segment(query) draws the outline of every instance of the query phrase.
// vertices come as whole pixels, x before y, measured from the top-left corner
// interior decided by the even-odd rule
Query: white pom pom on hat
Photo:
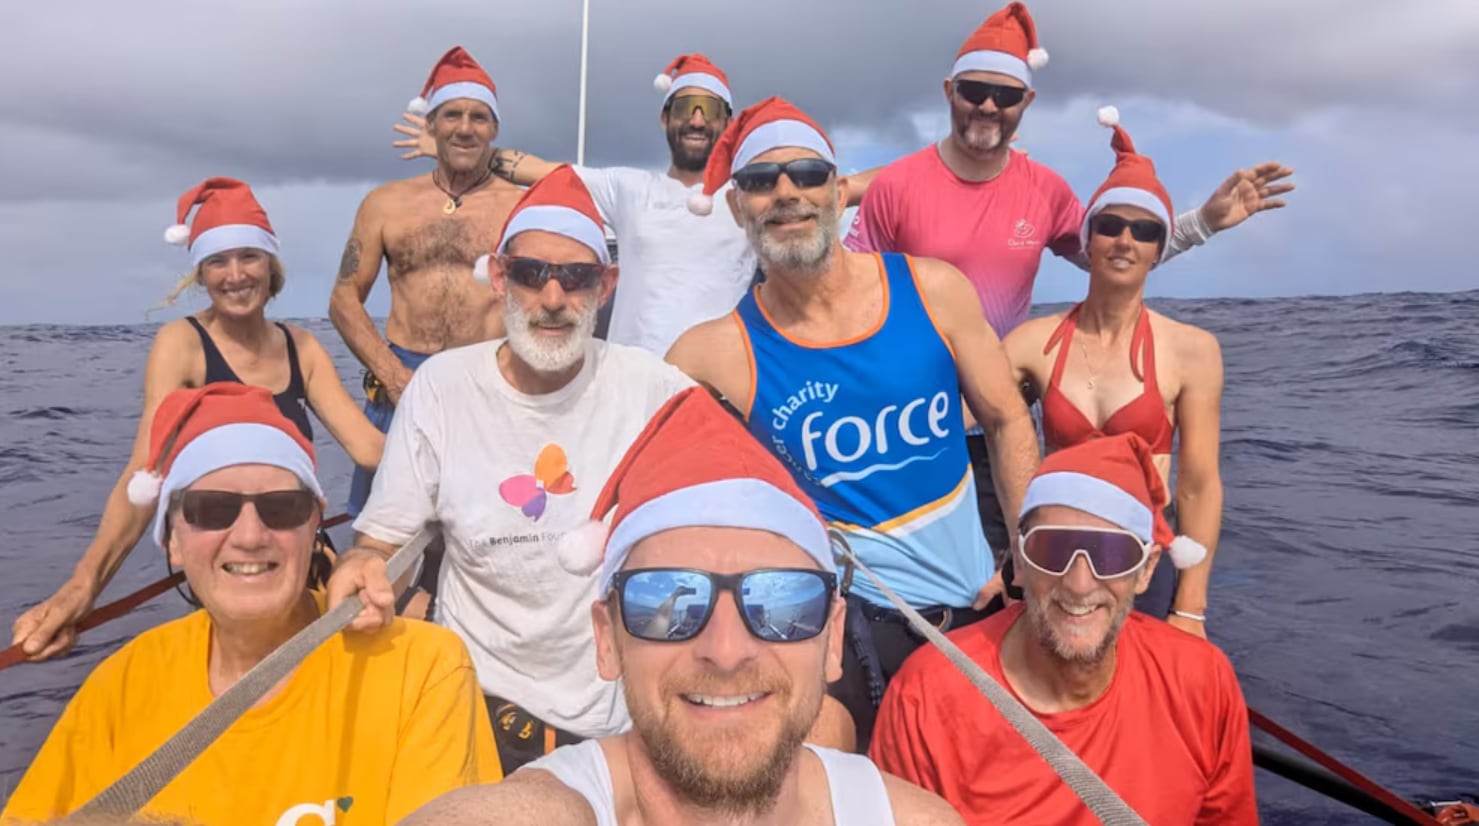
[[[608,532],[607,523],[595,520],[587,520],[584,524],[566,533],[556,541],[556,557],[561,568],[569,573],[581,576],[587,576],[593,573],[600,567],[604,557]]]
[[[1170,556],[1174,566],[1178,569],[1184,569],[1196,565],[1205,559],[1207,555],[1207,550],[1204,545],[1185,535],[1179,535],[1172,541],[1166,551]]]
[[[419,95],[410,101],[407,106],[407,110],[414,114],[420,115],[424,115],[428,113],[430,109],[429,102],[422,96]]]
[[[1117,107],[1111,105],[1107,105],[1099,108],[1097,112],[1097,118],[1100,125],[1111,128],[1120,124],[1120,115]]]
[[[483,254],[476,259],[473,268],[473,279],[477,282],[486,284],[490,283],[489,268],[489,254]]]
[[[1049,56],[1047,51],[1039,47],[1028,50],[1027,63],[1031,70],[1036,71],[1045,67],[1049,61]]]
[[[190,227],[184,224],[176,224],[167,228],[164,232],[164,239],[167,244],[179,246],[183,246],[188,243],[190,235]]]
[[[690,212],[696,215],[705,216],[711,214],[713,209],[713,197],[701,192],[696,192],[689,196],[687,200],[687,207]]]
[[[156,503],[163,484],[163,478],[150,471],[140,469],[131,476],[126,490],[128,499],[133,505],[141,507],[152,505]]]
[[[658,75],[654,78],[653,85],[656,90],[664,93],[670,90],[674,79],[667,73],[663,73]]]

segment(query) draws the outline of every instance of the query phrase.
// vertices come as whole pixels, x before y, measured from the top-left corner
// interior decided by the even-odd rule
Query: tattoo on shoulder
[[[344,249],[337,280],[344,281],[351,280],[360,267],[361,255],[361,244],[358,239],[352,237],[347,243]]]

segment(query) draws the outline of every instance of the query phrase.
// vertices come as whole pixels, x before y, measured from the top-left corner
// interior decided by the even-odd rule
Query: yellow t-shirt
[[[425,803],[456,787],[500,780],[502,773],[484,700],[464,643],[449,630],[424,622],[399,618],[377,634],[337,634],[308,656],[279,694],[243,715],[150,802],[141,815],[178,818],[204,826],[364,826],[395,823]],[[0,816],[0,824],[42,821],[74,811],[148,756],[214,699],[207,681],[210,617],[202,610],[142,634],[100,664],[73,697]]]

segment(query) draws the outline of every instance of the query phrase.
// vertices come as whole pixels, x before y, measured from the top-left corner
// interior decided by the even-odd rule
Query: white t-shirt
[[[663,356],[682,333],[700,323],[723,316],[733,310],[752,281],[757,261],[743,230],[735,222],[727,202],[728,185],[715,194],[713,212],[705,217],[692,214],[687,207],[688,196],[701,191],[701,185],[687,186],[661,172],[620,167],[610,168],[576,167],[576,171],[583,180],[603,218],[616,234],[621,269],[606,340],[636,346]]]
[[[659,407],[693,381],[674,367],[644,350],[592,340],[581,370],[568,385],[550,394],[530,396],[513,389],[496,365],[502,339],[442,351],[417,368],[397,406],[370,496],[353,529],[383,542],[403,545],[428,521],[439,522],[447,550],[439,573],[436,621],[458,633],[470,651],[483,691],[516,703],[555,727],[589,738],[623,731],[630,722],[618,684],[597,676],[590,607],[596,598],[597,577],[572,575],[559,566],[555,544],[561,535],[587,521],[596,498],[627,449]]]

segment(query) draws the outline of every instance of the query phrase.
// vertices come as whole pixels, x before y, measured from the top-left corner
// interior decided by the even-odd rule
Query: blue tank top
[[[966,442],[954,355],[928,315],[907,257],[886,252],[881,257],[884,281],[884,318],[875,331],[849,341],[826,344],[799,343],[775,329],[751,290],[736,308],[755,369],[755,392],[746,426],[786,465],[829,523],[847,533],[850,546],[870,569],[911,606],[969,606],[993,573],[992,555],[983,533]],[[882,607],[891,604],[865,575],[853,578],[852,592]],[[887,535],[887,540],[858,531],[861,527]]]

